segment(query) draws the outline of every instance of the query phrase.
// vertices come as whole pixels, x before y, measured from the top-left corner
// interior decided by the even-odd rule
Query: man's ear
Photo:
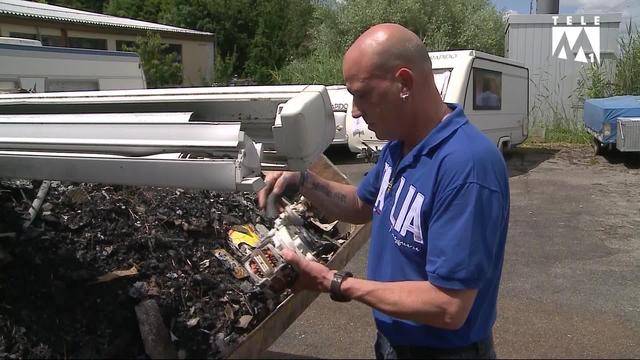
[[[408,98],[411,94],[414,86],[414,74],[410,69],[406,68],[401,68],[396,72],[395,76],[401,87],[400,92],[400,96],[404,99]]]

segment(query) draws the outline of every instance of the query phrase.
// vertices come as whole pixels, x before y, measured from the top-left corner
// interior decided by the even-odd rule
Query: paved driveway
[[[559,357],[575,358],[640,357],[640,159],[616,154],[607,158],[592,156],[588,147],[581,146],[551,148],[531,147],[519,148],[508,156],[511,192],[511,217],[499,303],[499,315],[495,330],[496,349],[500,357],[538,358]],[[375,332],[369,308],[359,303],[335,304],[325,295],[321,295],[266,353],[265,357],[361,358],[373,356],[372,345]],[[329,157],[355,184],[372,165],[359,162],[344,151],[330,151]],[[365,275],[367,249],[365,245],[346,267],[357,276]]]

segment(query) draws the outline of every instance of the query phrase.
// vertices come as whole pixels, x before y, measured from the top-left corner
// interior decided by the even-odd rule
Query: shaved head
[[[354,42],[345,55],[345,62],[355,58],[366,59],[365,64],[371,72],[378,73],[390,74],[399,68],[404,67],[409,68],[415,72],[431,72],[431,67],[429,55],[426,47],[418,36],[409,30],[397,24],[380,24],[372,27],[366,31]]]
[[[362,118],[371,130],[375,132],[378,139],[401,140],[405,148],[409,149],[423,138],[450,110],[443,101],[435,84],[427,48],[416,34],[398,24],[380,24],[372,27],[359,36],[345,54],[343,61],[343,75],[347,89],[353,96],[351,115],[355,118]]]

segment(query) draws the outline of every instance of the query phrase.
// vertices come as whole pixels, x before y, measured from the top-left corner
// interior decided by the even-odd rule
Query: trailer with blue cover
[[[596,155],[602,154],[606,151],[616,149],[625,152],[640,152],[640,96],[617,96],[608,98],[592,99],[586,100],[584,106],[584,124],[586,129],[593,137],[593,147]]]

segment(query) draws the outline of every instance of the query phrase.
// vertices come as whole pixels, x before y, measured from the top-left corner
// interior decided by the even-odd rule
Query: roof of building
[[[95,13],[52,5],[29,1],[19,0],[0,0],[0,15],[6,15],[24,18],[33,18],[70,23],[121,28],[167,32],[206,36],[212,36],[212,33],[193,30],[138,20]]]
[[[600,14],[533,14],[529,15],[523,14],[509,14],[507,18],[507,24],[553,24],[555,16],[559,21],[560,27],[566,21],[566,17],[569,16],[573,19],[574,25],[579,25],[582,17],[589,25],[593,25],[593,17],[598,15],[600,23],[620,23],[622,19],[622,13],[604,13]]]

